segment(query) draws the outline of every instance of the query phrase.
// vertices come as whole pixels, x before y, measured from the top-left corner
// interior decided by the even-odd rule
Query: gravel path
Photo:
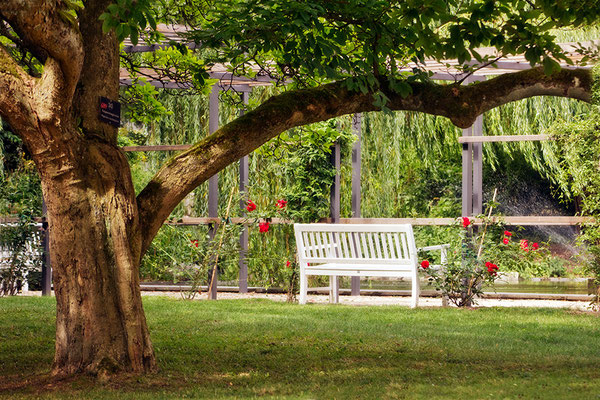
[[[585,301],[530,300],[496,299],[479,299],[476,306],[483,307],[537,307],[566,308],[581,311],[590,311],[589,302]],[[380,306],[397,305],[409,307],[410,303],[410,297],[390,296],[340,296],[340,304],[346,305],[367,306]],[[286,301],[286,295],[282,294],[249,293],[244,294],[225,292],[218,292],[218,299],[266,299],[274,301]],[[441,307],[441,298],[422,298],[419,299],[419,306],[424,307]],[[143,296],[161,296],[182,298],[181,294],[177,292],[159,292],[147,291],[142,293]],[[329,302],[327,295],[308,295],[308,303],[324,304]],[[208,295],[204,293],[200,296],[196,296],[196,300],[205,301]]]
[[[487,299],[477,299],[477,307],[537,307],[564,308],[582,311],[592,311],[587,301],[542,300]],[[410,297],[404,296],[340,296],[340,304],[346,305],[365,306],[386,306],[397,305],[409,307],[410,303]],[[284,294],[250,293],[244,294],[228,292],[218,292],[218,299],[267,299],[267,300],[284,302],[288,297]],[[143,291],[141,296],[159,296],[183,299],[181,292],[154,291]],[[419,307],[442,307],[440,298],[421,297],[419,300]],[[329,302],[328,295],[316,295],[308,294],[308,303],[315,304],[325,304]],[[20,295],[27,296],[41,296],[41,291],[30,291]],[[195,301],[207,301],[207,294],[204,293],[200,296],[196,296]]]

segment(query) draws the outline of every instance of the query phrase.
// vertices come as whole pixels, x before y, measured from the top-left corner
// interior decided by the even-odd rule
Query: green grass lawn
[[[565,310],[505,308],[464,310],[454,309],[411,309],[400,307],[365,307],[314,305],[302,306],[259,300],[188,301],[151,297],[144,300],[153,340],[161,371],[155,375],[140,377],[123,376],[115,382],[100,384],[87,377],[53,384],[43,378],[51,366],[54,334],[54,300],[50,298],[0,298],[0,398],[110,398],[121,399],[188,398],[280,398],[451,399],[600,399],[600,321],[596,315]],[[16,390],[13,382],[31,382]]]

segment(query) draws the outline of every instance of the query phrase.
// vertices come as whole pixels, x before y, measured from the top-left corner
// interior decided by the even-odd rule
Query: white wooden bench
[[[411,307],[417,307],[420,290],[418,271],[419,265],[413,230],[411,224],[320,224],[294,224],[300,271],[300,304],[305,304],[307,299],[307,275],[321,275],[330,276],[330,302],[338,302],[338,276],[409,277],[412,281],[412,296]],[[448,245],[423,247],[424,251],[441,250],[441,263],[445,264]]]
[[[33,259],[38,258],[42,256],[41,251],[34,246],[33,240],[39,240],[39,237],[35,237],[27,242],[24,250],[27,264],[28,266],[33,265]],[[9,270],[13,255],[12,250],[0,244],[0,272],[5,272]],[[27,279],[28,272],[20,279],[22,292],[29,292],[29,283]],[[0,224],[0,230],[4,227],[16,227],[18,224],[10,223]],[[39,229],[43,226],[40,222],[34,225]],[[2,277],[0,275],[0,285],[4,284]]]

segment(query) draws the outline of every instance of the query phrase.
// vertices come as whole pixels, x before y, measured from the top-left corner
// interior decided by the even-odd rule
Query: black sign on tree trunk
[[[99,120],[108,123],[116,127],[120,127],[120,103],[101,96],[100,101]]]

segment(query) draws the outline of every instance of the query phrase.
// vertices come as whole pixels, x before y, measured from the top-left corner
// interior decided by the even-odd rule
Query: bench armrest
[[[417,251],[423,251],[442,250],[447,250],[450,246],[450,244],[444,244],[440,245],[436,245],[423,247],[417,249]]]
[[[449,249],[450,245],[451,244],[441,244],[443,245],[438,245],[428,246],[420,248],[417,249],[418,253],[420,251],[429,251],[440,250],[441,252],[441,265],[439,266],[433,266],[439,268],[443,268],[444,264],[446,263],[447,257],[447,250]]]

